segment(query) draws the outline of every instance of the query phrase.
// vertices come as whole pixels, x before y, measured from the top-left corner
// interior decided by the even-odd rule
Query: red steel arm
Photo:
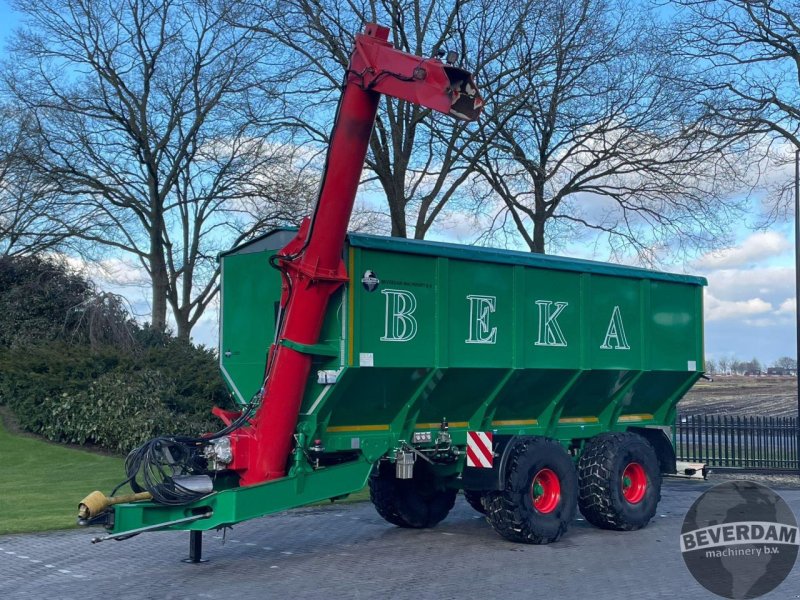
[[[357,34],[331,139],[323,182],[313,216],[304,220],[296,237],[279,252],[279,265],[285,277],[281,302],[282,314],[278,343],[270,347],[266,381],[258,410],[249,426],[231,435],[234,458],[232,468],[240,472],[242,485],[250,485],[281,477],[285,475],[304,391],[311,367],[311,356],[280,344],[283,340],[308,345],[317,343],[330,296],[348,277],[342,258],[343,246],[381,94],[397,98],[466,120],[476,120],[483,106],[472,77],[468,72],[432,58],[426,59],[396,50],[388,41],[388,28],[368,23],[363,34]]]

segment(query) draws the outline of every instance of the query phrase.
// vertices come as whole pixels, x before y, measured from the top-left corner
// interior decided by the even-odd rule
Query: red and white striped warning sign
[[[469,431],[467,438],[467,467],[492,468],[493,464],[492,432],[479,432]]]

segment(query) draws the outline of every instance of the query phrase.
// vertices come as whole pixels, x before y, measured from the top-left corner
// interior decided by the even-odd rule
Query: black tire
[[[473,509],[482,514],[486,515],[486,510],[483,504],[483,498],[486,493],[478,491],[463,490],[463,493],[467,502]]]
[[[380,461],[374,468],[372,473],[368,481],[370,495],[370,499],[380,516],[390,523],[397,526],[404,527],[409,527],[400,516],[396,506],[396,499],[397,495],[396,486],[396,480],[392,471],[392,467],[387,461]]]
[[[541,437],[520,438],[511,449],[506,475],[506,485],[504,491],[487,493],[484,498],[487,520],[497,533],[511,541],[534,544],[545,544],[557,541],[566,531],[575,514],[577,494],[577,477],[572,459],[563,447],[556,441]],[[537,509],[534,499],[534,480],[539,478],[544,471],[549,471],[558,481],[558,495],[554,496],[552,506]]]
[[[380,461],[369,478],[370,497],[377,511],[386,521],[400,527],[409,528],[430,528],[442,521],[454,506],[457,490],[453,489],[437,489],[434,471],[421,460],[414,465],[414,479],[404,480],[395,478],[395,466],[387,461]]]
[[[637,530],[645,526],[654,516],[660,499],[661,477],[658,459],[652,446],[642,437],[633,433],[624,432],[603,434],[589,440],[582,453],[578,466],[579,496],[579,509],[588,522],[600,528],[621,531]],[[640,465],[641,473],[636,469],[626,472],[636,474],[636,480],[644,475],[646,482],[644,489],[632,492],[631,477],[624,481],[623,476],[630,465]]]

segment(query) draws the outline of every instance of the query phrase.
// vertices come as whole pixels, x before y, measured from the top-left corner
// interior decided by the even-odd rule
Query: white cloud
[[[782,234],[776,231],[766,231],[752,234],[739,245],[704,255],[693,263],[694,268],[712,270],[738,267],[758,262],[782,254],[793,247],[791,242]]]
[[[705,300],[705,319],[708,321],[739,319],[769,313],[773,310],[773,305],[759,298],[752,298],[747,300],[739,301],[722,300],[715,297],[710,292],[706,291]]]
[[[744,300],[756,297],[768,298],[772,302],[777,304],[793,294],[795,284],[794,269],[790,267],[762,267],[764,268],[718,270],[707,274],[709,288],[715,297],[728,300]]]
[[[775,314],[784,315],[796,315],[796,298],[788,298],[782,302]]]
[[[793,322],[789,320],[771,316],[767,317],[763,317],[752,319],[743,319],[742,323],[747,326],[752,327],[766,328],[781,325],[788,325]]]

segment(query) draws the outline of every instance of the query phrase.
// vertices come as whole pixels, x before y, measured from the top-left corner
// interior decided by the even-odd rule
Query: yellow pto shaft
[[[100,491],[94,491],[84,498],[79,504],[78,515],[79,519],[90,519],[102,513],[110,507],[117,504],[128,503],[152,499],[152,495],[148,492],[144,492],[112,497],[108,497]]]

